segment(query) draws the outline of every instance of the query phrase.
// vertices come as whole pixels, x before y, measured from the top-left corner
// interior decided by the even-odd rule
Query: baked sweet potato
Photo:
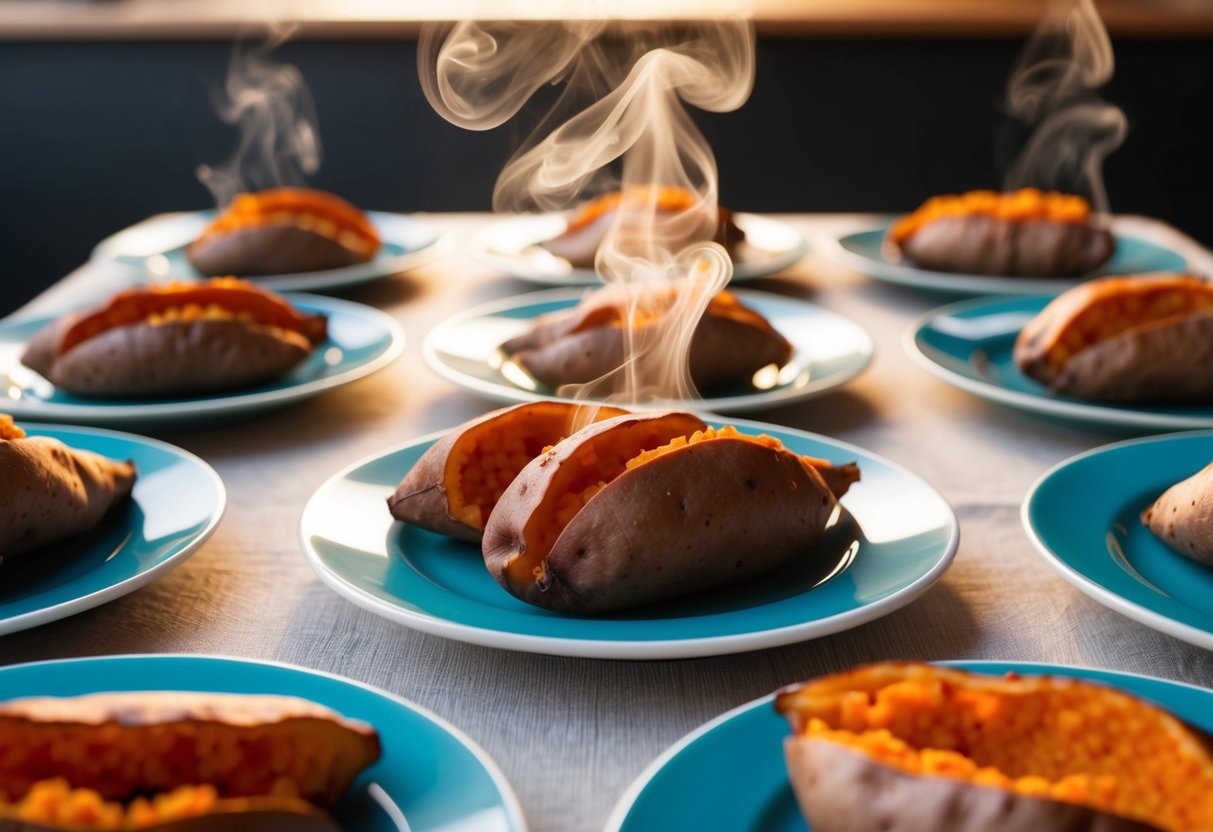
[[[1200,563],[1213,566],[1213,462],[1197,473],[1167,489],[1141,517],[1142,522],[1161,540],[1177,552]]]
[[[744,436],[732,428],[712,429],[689,413],[667,412],[620,416],[587,426],[529,463],[506,489],[484,528],[483,553],[487,568],[504,588],[524,601],[559,612],[592,613],[637,606],[755,577],[799,558],[813,558],[813,548],[836,508],[836,497],[818,469],[829,463],[788,452],[774,438]],[[831,475],[843,488],[859,477],[854,465]]]
[[[360,210],[335,195],[316,190],[286,187],[238,195],[186,250],[187,261],[204,276],[232,275],[249,276],[299,273],[350,266],[373,259],[381,243],[375,227]]]
[[[88,451],[70,448],[57,439],[49,437],[26,437],[24,431],[13,425],[11,417],[0,414],[0,563],[13,556],[87,531],[130,495],[136,476],[135,466],[129,461],[115,461]]]
[[[93,694],[74,698],[32,698],[0,703],[0,830],[46,830],[154,829],[163,832],[223,832],[227,830],[337,831],[323,810],[333,804],[361,770],[379,758],[379,741],[374,729],[314,703],[294,697],[173,692]]]
[[[234,390],[263,383],[285,373],[308,357],[326,337],[325,317],[300,313],[280,296],[235,278],[216,278],[209,281],[155,285],[122,291],[94,309],[65,315],[38,331],[29,343],[20,361],[66,391],[83,395],[103,397],[178,396]]]
[[[1190,832],[1213,829],[1213,760],[1203,738],[1163,710],[1113,688],[1061,677],[994,677],[923,665],[883,664],[831,676],[783,690],[775,698],[776,709],[788,717],[794,734],[784,744],[791,783],[813,832],[1040,832],[1045,829],[1072,832]]]
[[[1082,197],[1030,189],[1001,194],[985,190],[935,197],[893,225],[887,239],[908,259],[924,269],[972,274],[1034,277],[1074,276],[1085,274],[1105,263],[1115,253],[1115,236],[1094,221],[1089,204]]]
[[[584,424],[627,413],[617,408],[541,400],[496,411],[456,427],[426,451],[405,476],[387,503],[394,518],[463,541],[480,542],[487,518],[507,486],[530,461]]]
[[[1014,358],[1021,371],[1058,394],[1096,400],[1126,402],[1205,402],[1213,400],[1213,374],[1207,370],[1213,363],[1213,284],[1187,274],[1111,277],[1085,283],[1058,296],[1021,330],[1014,345]]]
[[[593,381],[619,369],[624,364],[626,339],[622,323],[628,318],[628,297],[626,288],[611,286],[592,293],[572,309],[539,316],[530,330],[501,344],[502,352],[526,369],[536,379],[552,388]],[[791,358],[793,347],[763,316],[742,304],[728,291],[713,296],[695,329],[688,356],[691,379],[701,391],[750,380],[757,371],[771,364],[782,366]],[[645,329],[656,325],[677,300],[672,288],[650,289],[637,296],[631,318],[641,341]]]
[[[634,204],[636,210],[642,210],[651,199],[656,216],[674,215],[691,210],[699,199],[687,190],[675,187],[635,187],[626,190],[609,192],[585,204],[570,217],[565,232],[540,244],[551,253],[567,260],[576,268],[593,268],[598,249],[613,224],[619,219],[618,212],[625,200]],[[733,221],[733,212],[723,207],[717,207],[718,220],[713,233],[705,234],[704,239],[709,239],[722,245],[732,258],[736,258],[738,247],[745,239],[745,232]],[[684,245],[695,240],[679,240]],[[620,233],[626,235],[629,229],[623,228]]]

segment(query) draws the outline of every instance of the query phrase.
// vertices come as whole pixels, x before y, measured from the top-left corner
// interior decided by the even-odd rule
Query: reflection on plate
[[[158,424],[198,422],[217,416],[248,413],[297,401],[364,377],[389,364],[403,351],[404,333],[392,317],[365,305],[326,297],[307,295],[286,295],[289,302],[304,311],[328,316],[328,340],[321,344],[306,361],[287,374],[268,384],[235,392],[177,399],[109,400],[79,397],[58,389],[19,362],[28,339],[52,318],[27,318],[0,322],[0,412],[7,412],[19,419],[58,420],[81,424]]]
[[[211,467],[197,457],[174,446],[148,438],[105,430],[26,424],[29,436],[52,436],[75,448],[92,451],[113,459],[134,461],[138,474],[131,500],[119,507],[90,532],[11,559],[3,564],[0,585],[0,636],[69,616],[130,593],[177,565],[195,551],[213,532],[223,513],[226,499],[223,484]]]
[[[567,225],[563,213],[513,216],[484,228],[472,238],[472,252],[481,262],[521,279],[541,284],[563,286],[574,285],[601,286],[601,280],[593,269],[575,268],[566,260],[550,253],[539,244],[562,233]],[[732,281],[745,281],[776,273],[798,262],[808,252],[808,243],[800,232],[779,221],[755,214],[734,213],[733,220],[746,233],[746,240],[739,246]]]
[[[1055,395],[1020,371],[1013,359],[1013,346],[1020,329],[1049,303],[1049,296],[1005,299],[976,299],[950,304],[926,314],[911,325],[904,340],[905,348],[918,363],[947,383],[981,397],[1023,410],[1060,419],[1125,428],[1142,428],[1168,430],[1213,427],[1213,406],[1152,406],[1102,403]]]
[[[391,519],[385,499],[437,436],[418,439],[362,461],[333,476],[310,498],[301,519],[301,537],[306,558],[324,582],[349,600],[384,617],[428,633],[492,647],[553,654],[601,658],[660,659],[723,654],[787,644],[834,633],[880,617],[910,602],[935,582],[949,565],[957,544],[958,529],[952,509],[936,491],[912,474],[859,448],[820,436],[757,423],[729,422],[744,430],[776,436],[792,451],[838,462],[857,461],[863,477],[843,498],[843,516],[817,546],[821,561],[846,567],[832,576],[794,566],[737,588],[712,591],[635,610],[593,617],[575,617],[530,606],[506,593],[487,572],[478,546],[458,543]]]
[[[421,219],[399,214],[369,211],[367,215],[381,235],[382,245],[373,260],[345,267],[303,273],[260,276],[249,279],[257,284],[276,291],[318,291],[351,286],[410,270],[432,261],[449,251],[453,243],[453,235],[449,233],[441,235]],[[213,210],[155,216],[108,237],[95,247],[90,258],[94,260],[112,260],[130,265],[149,281],[192,280],[202,277],[185,259],[185,249],[215,216]]]
[[[525,832],[526,826],[517,799],[496,764],[468,737],[427,710],[380,690],[344,678],[292,666],[221,657],[176,655],[142,655],[49,661],[0,668],[0,690],[4,699],[32,696],[71,696],[104,691],[174,690],[287,695],[309,699],[374,726],[379,733],[383,752],[381,759],[358,777],[333,811],[336,820],[349,832],[452,832],[457,829],[490,832]],[[404,815],[407,827],[393,819],[393,813]]]
[[[1213,461],[1213,432],[1204,431],[1139,439],[1105,446],[1072,458],[1051,469],[1032,487],[1023,504],[1022,518],[1030,538],[1047,561],[1069,582],[1102,604],[1144,624],[1213,651],[1213,569],[1185,558],[1161,542],[1140,520],[1140,516],[1167,488],[1190,476]]]
[[[1116,234],[1117,250],[1109,261],[1088,276],[1069,278],[1041,278],[962,274],[932,271],[915,267],[884,247],[887,225],[877,229],[843,235],[837,241],[836,247],[827,253],[838,262],[878,280],[927,290],[975,295],[1032,295],[1058,293],[1070,288],[1082,280],[1100,276],[1182,271],[1187,268],[1185,259],[1177,252],[1144,239]]]
[[[701,726],[668,749],[628,788],[606,823],[606,832],[698,832],[705,829],[752,830],[766,832],[805,832],[809,828],[800,813],[786,773],[782,743],[790,733],[786,719],[774,711],[771,695],[737,708]],[[1149,677],[1077,667],[1029,663],[965,661],[941,663],[977,672],[998,675],[1008,672],[1069,676],[1109,684],[1157,703],[1198,728],[1213,731],[1213,692],[1196,687]]]
[[[870,362],[875,351],[871,338],[860,326],[839,315],[809,303],[785,296],[746,290],[732,290],[736,298],[765,317],[794,347],[793,357],[783,368],[760,371],[751,384],[716,390],[702,400],[678,400],[659,403],[674,408],[706,408],[716,412],[740,412],[776,406],[824,393],[856,377]],[[522,402],[561,397],[554,391],[532,380],[525,371],[506,361],[498,349],[502,342],[525,331],[539,315],[574,306],[585,295],[582,289],[561,289],[512,297],[467,310],[433,327],[422,344],[423,358],[435,372],[457,385],[499,402]]]

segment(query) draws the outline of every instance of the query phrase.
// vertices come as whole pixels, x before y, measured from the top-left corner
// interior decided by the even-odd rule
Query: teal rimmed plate
[[[1212,651],[1213,645],[1213,569],[1183,557],[1159,540],[1140,520],[1140,515],[1170,486],[1193,475],[1213,460],[1213,430],[1144,438],[1108,445],[1069,459],[1050,470],[1033,485],[1022,506],[1022,521],[1033,543],[1049,564],[1078,589],[1106,606],[1141,623]]]
[[[931,291],[973,295],[1030,295],[1060,293],[1084,280],[1102,276],[1185,271],[1187,267],[1184,257],[1171,249],[1138,237],[1116,234],[1117,250],[1109,261],[1090,274],[1068,278],[1041,278],[950,273],[917,268],[886,247],[884,243],[888,225],[875,229],[847,234],[836,239],[836,246],[827,253],[836,261],[877,280]]]
[[[130,502],[117,508],[91,532],[10,559],[0,566],[0,635],[44,624],[92,608],[137,589],[182,562],[212,534],[224,511],[226,499],[223,483],[211,467],[196,456],[174,446],[153,439],[105,430],[51,425],[25,425],[29,436],[52,436],[75,448],[92,451],[110,458],[133,460],[138,473]]]
[[[294,402],[360,379],[391,363],[404,350],[405,333],[392,317],[374,308],[347,301],[315,295],[293,294],[284,296],[292,305],[305,312],[328,316],[328,339],[304,362],[285,375],[265,385],[227,393],[172,399],[107,400],[77,396],[60,390],[19,362],[27,341],[53,318],[23,318],[0,321],[0,412],[7,412],[19,419],[57,420],[79,424],[115,425],[120,424],[166,424],[200,422],[214,417],[249,413]]]
[[[289,665],[223,657],[186,655],[132,655],[39,662],[0,668],[0,688],[4,699],[33,696],[73,696],[106,691],[172,690],[296,696],[314,701],[352,718],[368,722],[379,732],[383,756],[357,778],[333,810],[334,818],[349,832],[451,832],[456,829],[489,832],[525,832],[526,826],[518,801],[497,765],[467,736],[426,709],[381,690],[344,678]]]
[[[413,269],[439,258],[450,250],[454,241],[453,233],[440,234],[424,221],[407,215],[371,211],[365,212],[380,234],[383,244],[371,261],[345,267],[300,273],[249,277],[252,282],[275,291],[319,291],[349,287]],[[90,259],[117,262],[130,266],[140,278],[154,281],[195,280],[204,277],[191,266],[185,256],[185,248],[198,236],[214,217],[214,210],[157,215],[106,238],[94,248]]]
[[[703,829],[726,830],[733,832],[807,832],[809,827],[801,815],[786,774],[782,741],[791,734],[786,719],[775,712],[771,695],[725,713],[684,737],[659,757],[626,791],[606,823],[606,832],[698,832]],[[1034,663],[963,661],[941,663],[975,672],[999,675],[1007,672],[1062,675],[1108,684],[1157,703],[1198,728],[1213,732],[1213,691],[1145,676],[1086,668]]]
[[[948,567],[958,543],[958,526],[952,509],[936,491],[913,474],[862,449],[821,436],[762,424],[732,421],[741,429],[774,436],[795,452],[840,462],[857,461],[863,477],[840,502],[845,510],[818,545],[813,568],[789,568],[738,587],[709,592],[640,609],[593,617],[559,614],[525,604],[502,589],[487,572],[478,546],[462,544],[392,520],[385,502],[404,475],[439,435],[418,439],[363,460],[333,476],[314,493],[301,516],[301,539],[307,561],[327,585],[354,603],[391,620],[428,633],[492,647],[558,655],[629,659],[661,659],[723,654],[787,644],[834,633],[876,619],[910,602],[931,586]]]
[[[921,366],[951,385],[988,400],[1044,416],[1083,423],[1128,429],[1178,430],[1213,427],[1213,406],[1150,406],[1102,403],[1055,395],[1020,371],[1013,358],[1013,347],[1020,329],[1043,309],[1052,297],[982,298],[958,302],[931,311],[911,324],[903,341],[906,350]]]
[[[645,406],[681,409],[705,408],[718,413],[744,412],[778,406],[829,392],[859,375],[871,362],[875,349],[872,339],[863,328],[843,316],[807,302],[777,294],[747,290],[730,290],[740,301],[766,318],[793,346],[792,358],[782,367],[761,369],[749,382],[710,391],[703,399],[666,401]],[[560,289],[522,295],[492,302],[461,312],[433,327],[422,342],[422,356],[431,369],[453,383],[498,402],[523,402],[565,397],[537,382],[500,352],[499,344],[527,330],[538,316],[574,307],[586,295],[583,289]]]

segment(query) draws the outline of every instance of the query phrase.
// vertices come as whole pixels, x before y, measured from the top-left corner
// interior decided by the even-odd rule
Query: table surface
[[[1072,455],[1122,436],[1038,421],[948,387],[911,362],[900,342],[910,321],[948,299],[878,283],[829,261],[819,253],[834,234],[873,223],[873,217],[804,215],[778,217],[806,233],[815,251],[786,273],[750,285],[809,300],[861,323],[877,341],[873,366],[837,393],[757,414],[753,418],[837,437],[899,462],[943,492],[959,516],[962,540],[953,566],[936,586],[908,607],[850,631],[796,645],[716,658],[644,662],[576,659],[493,650],[415,632],[356,607],[326,588],[306,565],[297,541],[303,504],[320,484],[347,464],[403,441],[449,427],[496,406],[437,377],[421,361],[420,344],[429,326],[471,305],[536,289],[478,264],[467,251],[471,234],[493,218],[484,214],[429,215],[435,226],[457,232],[457,249],[439,262],[343,294],[393,314],[409,335],[404,356],[379,374],[293,407],[230,424],[153,434],[206,458],[222,476],[230,496],[226,516],[214,536],[188,561],[142,590],[75,617],[0,638],[0,664],[116,653],[198,653],[281,661],[352,677],[420,703],[464,730],[496,759],[516,790],[532,830],[598,830],[627,785],[665,748],[704,721],[791,682],[875,660],[993,659],[1053,662],[1116,669],[1213,687],[1213,654],[1128,620],[1083,595],[1055,574],[1034,551],[1019,522],[1024,493],[1043,471]],[[61,309],[107,292],[114,273],[85,265],[18,314]],[[1213,256],[1172,230],[1141,219],[1121,218],[1121,228],[1179,246],[1199,270],[1213,274]]]

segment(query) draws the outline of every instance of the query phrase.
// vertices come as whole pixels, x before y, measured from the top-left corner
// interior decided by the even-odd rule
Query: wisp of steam
[[[718,184],[714,155],[687,110],[687,104],[716,113],[734,110],[747,100],[754,80],[754,34],[747,20],[656,23],[590,21],[468,22],[423,28],[419,53],[420,76],[427,99],[448,121],[469,129],[488,130],[512,118],[545,84],[564,84],[556,106],[502,170],[494,190],[495,210],[565,210],[605,191],[620,188],[624,194],[613,227],[597,252],[596,269],[610,290],[625,299],[628,323],[642,318],[657,324],[626,328],[625,363],[621,370],[567,395],[636,402],[645,399],[682,399],[696,396],[686,368],[691,336],[710,299],[729,281],[733,267],[722,247],[710,242],[717,224]],[[659,210],[657,186],[681,188],[695,197],[684,211]]]
[[[306,177],[320,168],[321,149],[314,103],[301,74],[295,66],[270,60],[267,55],[288,39],[293,30],[286,27],[274,28],[263,43],[252,46],[240,41],[235,44],[223,90],[214,97],[217,113],[224,122],[238,126],[239,137],[236,149],[226,161],[216,166],[200,165],[197,170],[198,179],[212,192],[218,207],[226,206],[238,193],[286,185],[303,185]]]
[[[1114,72],[1114,59],[1110,40],[1092,0],[1052,0],[1042,21],[1029,40],[1008,81],[1007,104],[1010,114],[1033,126],[1033,132],[1008,171],[1004,184],[1009,189],[1031,186],[1080,194],[1090,199],[1096,212],[1107,213],[1108,203],[1102,175],[1102,160],[1122,143],[1128,128],[1124,112],[1100,98],[1094,91],[1106,84]]]

